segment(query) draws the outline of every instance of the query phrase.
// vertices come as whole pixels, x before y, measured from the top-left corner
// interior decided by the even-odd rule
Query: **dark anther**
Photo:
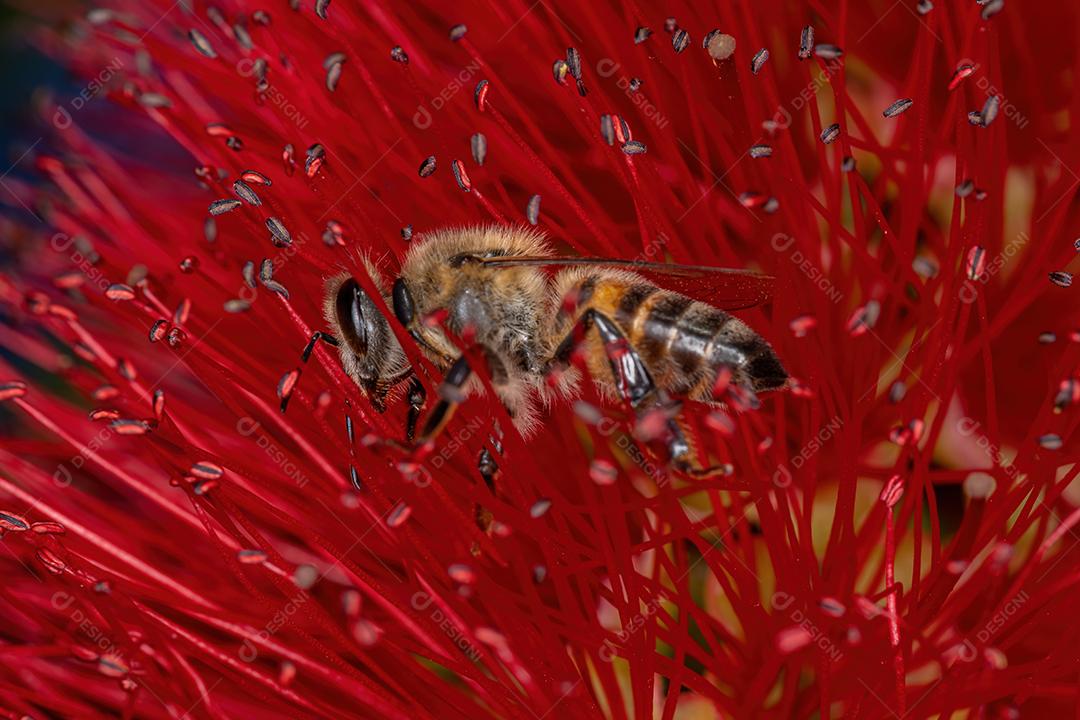
[[[495,493],[495,478],[499,468],[486,447],[480,453],[478,460],[478,469],[485,483],[491,492]]]
[[[407,442],[413,442],[421,411],[426,401],[426,392],[421,382],[414,376],[410,381],[407,398],[409,405],[406,424],[406,434]]]

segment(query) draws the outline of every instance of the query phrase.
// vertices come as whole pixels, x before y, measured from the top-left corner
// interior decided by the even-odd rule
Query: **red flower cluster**
[[[1077,710],[1080,648],[1073,616],[1079,553],[1080,306],[1072,280],[1080,147],[1070,140],[1077,97],[1076,7],[1009,0],[669,3],[469,0],[463,3],[303,0],[113,0],[42,32],[40,42],[79,78],[81,92],[41,101],[44,137],[20,163],[40,172],[36,184],[5,176],[4,244],[14,259],[0,274],[0,508],[3,628],[0,703],[9,717],[127,717],[724,718],[1059,717]],[[538,225],[564,254],[749,268],[777,277],[772,302],[738,314],[773,344],[793,378],[790,389],[755,399],[735,388],[722,407],[684,406],[703,463],[731,465],[730,475],[698,481],[674,470],[635,431],[632,415],[585,385],[580,401],[546,410],[540,433],[524,442],[491,395],[468,397],[437,441],[415,450],[403,441],[408,403],[398,396],[379,414],[323,343],[302,363],[304,345],[323,325],[324,280],[344,269],[373,292],[364,257],[392,276],[409,247],[437,228],[484,223]],[[439,373],[420,373],[428,398],[438,397]]]

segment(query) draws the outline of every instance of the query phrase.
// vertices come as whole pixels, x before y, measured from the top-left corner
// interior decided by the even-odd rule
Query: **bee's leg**
[[[713,477],[730,475],[733,471],[730,465],[702,466],[699,462],[693,440],[691,439],[693,434],[684,422],[678,418],[672,418],[668,420],[669,438],[668,443],[669,461],[673,468],[695,479],[704,479]]]
[[[463,387],[472,375],[465,356],[460,356],[452,364],[438,390],[440,401],[429,416],[419,440],[423,443],[438,435],[449,421],[457,406],[464,400]],[[512,419],[517,420],[530,417],[531,406],[513,391],[515,386],[505,364],[499,355],[488,349],[480,346],[485,354],[490,380],[498,396]]]
[[[415,376],[410,381],[408,396],[409,408],[406,421],[406,438],[409,443],[413,442],[419,417],[426,400],[426,393],[422,384]]]
[[[429,441],[440,433],[445,427],[463,398],[463,393],[462,389],[472,374],[466,358],[463,354],[452,364],[438,390],[440,399],[426,421],[418,441],[422,443]]]
[[[583,313],[574,327],[557,348],[549,365],[568,365],[570,356],[573,350],[590,328],[595,327],[602,341],[611,367],[611,371],[620,395],[634,407],[638,407],[645,399],[656,393],[656,387],[649,372],[637,351],[633,348],[622,331],[609,317],[591,308]]]
[[[570,355],[584,334],[594,325],[603,341],[619,393],[640,413],[651,405],[668,403],[666,396],[657,389],[643,361],[616,324],[603,314],[593,309],[584,312],[576,325],[555,351],[552,364],[568,365]],[[689,439],[692,435],[679,419],[673,418],[668,421],[668,446],[669,460],[674,468],[692,477],[700,479],[731,474],[731,469],[726,465],[705,467],[699,463],[693,442]]]

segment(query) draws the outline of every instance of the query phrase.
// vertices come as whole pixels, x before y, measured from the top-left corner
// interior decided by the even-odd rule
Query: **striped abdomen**
[[[579,282],[579,313],[590,307],[607,316],[620,327],[651,373],[655,384],[674,393],[699,400],[712,400],[712,389],[719,372],[726,367],[731,369],[734,382],[759,391],[777,389],[784,386],[788,376],[770,346],[746,324],[721,310],[637,279],[614,276],[592,275]],[[590,357],[590,368],[596,371],[602,365]],[[604,351],[602,347],[590,348],[590,356]]]

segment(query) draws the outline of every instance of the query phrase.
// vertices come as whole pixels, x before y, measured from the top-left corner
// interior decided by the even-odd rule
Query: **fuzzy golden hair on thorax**
[[[538,394],[543,392],[541,379],[545,362],[543,337],[546,319],[551,315],[550,284],[545,270],[534,267],[490,267],[480,263],[456,262],[462,255],[479,258],[551,256],[552,251],[543,234],[531,228],[490,225],[441,229],[427,234],[411,248],[403,263],[401,278],[408,287],[418,315],[423,316],[441,310],[447,311],[446,326],[452,334],[461,335],[467,328],[476,333],[476,342],[486,350],[494,388],[522,434],[529,434],[536,426]],[[441,328],[424,326],[420,331],[426,343],[436,350],[431,360],[443,367],[459,352]],[[469,389],[480,386],[474,382]]]

